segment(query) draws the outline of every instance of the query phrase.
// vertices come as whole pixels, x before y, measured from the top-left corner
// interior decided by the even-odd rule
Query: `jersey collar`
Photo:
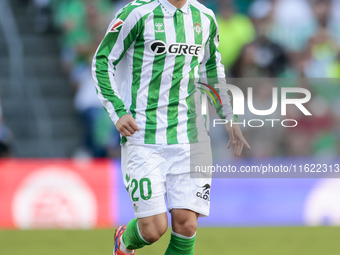
[[[159,2],[166,11],[172,15],[174,15],[177,10],[177,8],[171,4],[168,0],[158,0]],[[187,0],[183,7],[180,9],[183,13],[187,13],[189,12],[189,8],[190,0]]]

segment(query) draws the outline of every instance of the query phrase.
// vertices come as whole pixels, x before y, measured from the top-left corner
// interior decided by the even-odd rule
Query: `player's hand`
[[[140,131],[140,129],[136,122],[136,121],[131,115],[127,114],[120,118],[116,124],[116,127],[120,134],[125,137],[130,136],[132,136],[136,131]]]
[[[250,150],[251,148],[245,139],[242,134],[242,132],[238,124],[233,124],[232,127],[230,123],[229,123],[225,125],[225,127],[229,135],[229,138],[228,149],[233,145],[235,145],[234,151],[234,155],[237,156],[241,156],[242,151],[244,146],[245,146]]]

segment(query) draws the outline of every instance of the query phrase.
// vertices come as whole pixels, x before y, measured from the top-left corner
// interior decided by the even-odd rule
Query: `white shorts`
[[[127,188],[134,208],[136,218],[142,218],[160,214],[172,209],[188,209],[198,213],[201,216],[208,216],[210,207],[210,197],[211,175],[206,175],[202,178],[190,178],[190,167],[206,165],[212,165],[212,159],[210,142],[190,144],[174,144],[170,145],[164,144],[152,145],[148,144],[138,145],[127,142],[122,145],[122,170],[125,187]],[[165,194],[168,204],[168,209],[166,205]]]

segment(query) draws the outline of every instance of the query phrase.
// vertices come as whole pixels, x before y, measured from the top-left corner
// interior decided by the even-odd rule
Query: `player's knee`
[[[197,221],[195,220],[189,219],[185,219],[176,222],[176,226],[174,230],[177,233],[186,236],[190,237],[191,236],[195,235],[197,228]]]
[[[154,243],[160,239],[161,237],[165,232],[163,232],[159,230],[156,230],[148,229],[143,232],[142,233],[143,238],[149,243],[151,244]]]
[[[196,233],[197,227],[197,222],[192,220],[188,220],[188,222],[187,220],[183,226],[183,231],[185,236],[192,236]]]
[[[159,240],[164,233],[166,232],[167,228],[167,224],[163,224],[163,223],[161,224],[148,226],[143,229],[141,229],[141,233],[144,239],[149,243],[153,243]]]
[[[151,244],[154,243],[160,239],[161,235],[160,235],[156,233],[147,233],[149,232],[143,234],[145,235],[144,238],[147,242]]]

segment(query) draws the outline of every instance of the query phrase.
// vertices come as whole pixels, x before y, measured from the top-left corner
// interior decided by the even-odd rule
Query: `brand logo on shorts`
[[[198,192],[197,191],[196,196],[205,200],[210,201],[210,188],[211,188],[210,184],[206,184],[202,187],[198,187],[200,186],[197,187],[204,189],[200,192]]]
[[[171,55],[189,55],[198,57],[199,54],[202,48],[202,46],[201,45],[191,44],[179,43],[175,43],[168,45],[162,41],[154,41],[150,46],[150,50],[157,55],[161,55],[165,53],[167,53]]]

